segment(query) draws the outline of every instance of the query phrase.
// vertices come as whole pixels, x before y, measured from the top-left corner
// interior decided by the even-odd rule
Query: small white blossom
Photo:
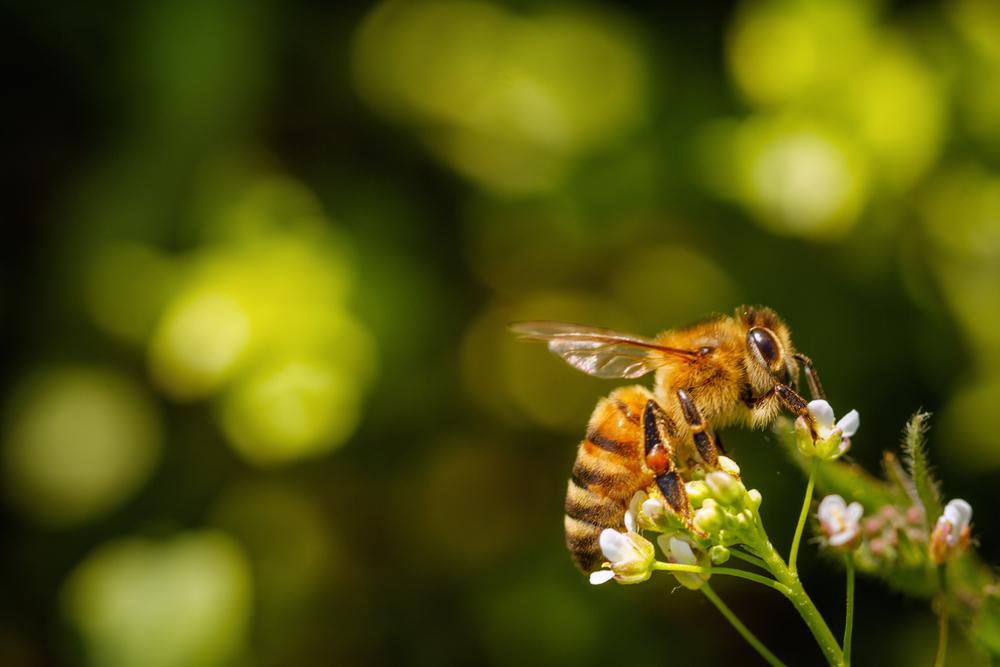
[[[850,551],[854,549],[860,544],[861,536],[861,526],[860,522],[863,512],[863,508],[860,503],[853,502],[848,505],[840,495],[828,495],[819,504],[818,517],[829,547],[844,551]]]
[[[656,540],[669,562],[687,565],[699,565],[698,559],[695,554],[690,543],[686,540],[676,536],[660,535]],[[704,582],[711,576],[707,573],[700,574],[685,572],[672,572],[678,581],[687,588],[694,590],[700,588]],[[704,565],[708,565],[706,556]]]
[[[850,439],[858,430],[860,423],[859,413],[853,409],[835,423],[834,411],[827,401],[820,399],[808,402],[807,409],[815,425],[817,439],[813,440],[809,425],[804,417],[800,417],[795,421],[799,448],[804,454],[830,460],[838,458],[850,448]]]
[[[639,534],[631,531],[623,533],[613,529],[606,529],[600,534],[599,543],[603,554],[606,559],[605,569],[590,574],[590,583],[601,584],[613,578],[621,584],[633,584],[643,582],[651,576],[655,554],[653,545]],[[610,572],[611,576],[605,573]]]
[[[972,513],[972,507],[968,502],[962,499],[954,499],[948,503],[942,514],[938,519],[931,536],[929,551],[932,561],[939,564],[946,562],[961,554],[967,548],[971,533],[970,525]]]

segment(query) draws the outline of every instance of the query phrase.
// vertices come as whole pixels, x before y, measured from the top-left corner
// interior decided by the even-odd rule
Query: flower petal
[[[944,511],[944,516],[959,530],[970,522],[972,514],[972,509],[970,504],[962,499],[952,499],[947,505]]]
[[[852,502],[847,507],[844,514],[844,522],[849,525],[857,524],[864,512],[862,505],[857,502]]]
[[[656,498],[649,498],[642,503],[641,508],[642,512],[652,521],[657,521],[665,512],[665,507],[662,501]]]
[[[624,520],[626,527],[629,532],[638,532],[638,513],[641,506],[648,496],[643,490],[635,492],[631,500]]]
[[[602,584],[610,580],[615,576],[613,570],[603,569],[590,573],[590,583],[594,585]]]
[[[827,436],[834,426],[834,411],[828,402],[821,399],[817,399],[808,403],[807,408],[810,414],[822,431],[819,435]]]
[[[837,422],[836,427],[841,430],[844,437],[852,437],[857,431],[860,424],[860,418],[857,410],[852,410],[848,413]]]
[[[835,548],[841,546],[842,546],[854,539],[857,535],[857,530],[844,530],[828,538],[828,545]]]
[[[828,523],[832,521],[839,516],[845,511],[846,503],[842,497],[835,494],[824,497],[819,506],[817,515],[821,522]]]
[[[613,529],[606,529],[600,534],[599,541],[602,552],[606,559],[612,563],[617,563],[633,559],[635,556],[635,551],[632,545],[625,535]]]
[[[693,565],[697,565],[697,560],[693,552],[689,543],[683,540],[671,536],[669,541],[670,553],[671,559],[675,562],[680,564]]]

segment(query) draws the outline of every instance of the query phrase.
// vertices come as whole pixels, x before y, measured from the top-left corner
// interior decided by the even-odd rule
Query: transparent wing
[[[695,351],[665,347],[646,339],[606,329],[561,322],[531,321],[511,324],[510,329],[525,339],[546,341],[550,350],[572,366],[590,375],[605,378],[638,378],[665,364],[668,356],[691,358],[697,357]]]

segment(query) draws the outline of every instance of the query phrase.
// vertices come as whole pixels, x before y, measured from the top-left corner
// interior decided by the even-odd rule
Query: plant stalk
[[[785,664],[770,651],[763,644],[738,618],[724,603],[706,582],[699,590],[713,603],[720,612],[740,634],[764,659],[771,667],[785,667]]]
[[[844,662],[845,666],[849,667],[851,660],[851,648],[853,625],[854,608],[855,586],[855,572],[852,554],[848,553],[845,557],[847,583],[846,602],[846,615],[843,645]]]
[[[797,573],[797,557],[801,540],[810,510],[819,460],[818,458],[813,458],[810,467],[810,473],[802,507],[791,547],[788,564],[789,569],[793,575]]]

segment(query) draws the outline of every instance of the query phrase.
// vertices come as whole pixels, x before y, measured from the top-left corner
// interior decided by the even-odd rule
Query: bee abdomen
[[[638,386],[616,390],[610,397],[599,402],[591,418],[587,433],[578,450],[572,476],[568,484],[565,506],[566,543],[576,564],[587,573],[596,569],[604,559],[600,551],[599,536],[604,529],[624,530],[624,514],[635,491],[648,487],[652,480],[642,469],[641,409],[648,398],[648,392]]]
[[[589,572],[597,568],[603,560],[599,544],[600,533],[607,528],[622,529],[624,525],[624,513],[628,503],[589,490],[574,479],[569,479],[565,504],[565,529],[567,546],[574,560],[583,571]]]

